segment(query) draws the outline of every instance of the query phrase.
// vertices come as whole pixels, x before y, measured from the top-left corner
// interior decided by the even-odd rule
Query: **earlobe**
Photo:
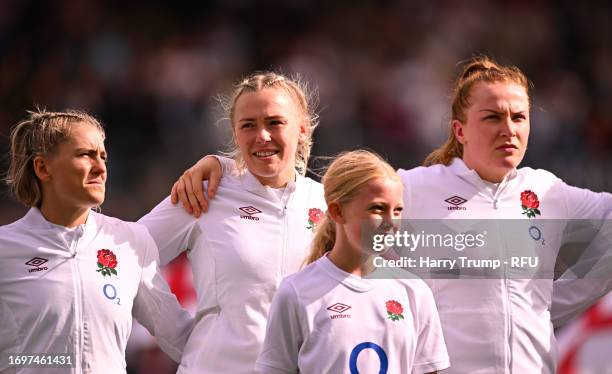
[[[331,219],[336,223],[340,224],[344,224],[347,222],[346,221],[343,215],[342,208],[340,204],[336,202],[335,202],[328,204],[328,214]]]
[[[38,179],[42,182],[47,181],[51,179],[51,174],[49,170],[48,163],[46,158],[42,156],[36,156],[33,160],[33,166],[34,172]]]
[[[452,130],[454,134],[455,137],[460,144],[464,145],[467,143],[467,139],[465,138],[464,131],[464,125],[458,120],[453,120],[451,124]]]

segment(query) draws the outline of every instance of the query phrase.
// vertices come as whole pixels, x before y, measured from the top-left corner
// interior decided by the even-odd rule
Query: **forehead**
[[[79,122],[71,125],[69,138],[67,144],[76,148],[87,148],[104,149],[104,136],[100,130],[95,126],[85,122]]]
[[[398,200],[401,202],[403,194],[403,185],[400,181],[385,177],[383,178],[377,178],[370,181],[361,188],[360,197],[366,199],[371,199],[382,198],[392,200]]]
[[[504,109],[509,108],[513,111],[524,111],[529,109],[529,100],[526,88],[519,84],[511,82],[497,82],[493,83],[481,82],[474,85],[470,94],[470,100],[473,108],[477,110],[484,109]]]
[[[256,117],[262,116],[287,115],[297,112],[297,105],[291,94],[282,88],[266,88],[253,92],[246,92],[240,95],[235,104],[235,115],[236,119]]]

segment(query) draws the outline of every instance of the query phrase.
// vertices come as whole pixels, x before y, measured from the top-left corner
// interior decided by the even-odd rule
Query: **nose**
[[[92,169],[91,172],[97,175],[104,174],[105,174],[107,170],[106,165],[106,161],[99,155],[93,159]]]
[[[502,122],[500,131],[500,135],[503,136],[511,138],[515,136],[516,136],[516,124],[512,119],[510,116],[507,116],[503,122]]]
[[[262,128],[258,130],[257,135],[256,141],[259,143],[266,143],[270,141],[271,140],[271,136],[269,131],[264,127],[262,127]]]
[[[393,231],[397,231],[399,228],[399,219],[400,217],[395,216],[392,211],[389,211],[382,215],[381,229],[385,231],[390,230],[388,229],[393,229]]]

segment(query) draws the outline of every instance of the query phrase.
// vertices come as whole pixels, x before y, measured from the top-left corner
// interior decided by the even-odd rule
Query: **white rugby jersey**
[[[300,272],[286,278],[274,298],[263,348],[256,365],[257,372],[274,374],[315,373],[353,374],[360,373],[427,373],[447,368],[449,363],[435,303],[430,290],[423,281],[416,279],[366,279],[345,272],[333,264],[327,257],[323,256]]]
[[[316,219],[316,212],[325,210],[322,185],[310,179],[299,176],[285,187],[285,195],[280,198],[274,190],[261,184],[249,171],[239,175],[225,174],[221,181],[215,198],[210,201],[209,211],[197,219],[186,213],[181,205],[173,205],[168,197],[139,221],[149,229],[158,246],[162,263],[166,263],[188,248],[188,257],[192,267],[197,297],[196,325],[185,350],[179,372],[210,373],[252,373],[264,336],[269,306],[282,278],[299,270],[308,254]]]
[[[146,229],[140,225],[123,221],[90,211],[86,223],[71,229],[48,222],[37,208],[32,208],[22,219],[0,228],[0,313],[0,372],[15,372],[16,367],[8,367],[8,354],[73,354],[75,368],[17,368],[16,373],[126,373],[125,349],[132,328],[132,315],[153,334],[164,351],[179,362],[185,344],[193,326],[193,318],[181,308],[159,271],[157,249]]]
[[[557,352],[550,315],[553,281],[548,279],[427,279],[435,298],[451,362],[449,373],[555,373]],[[521,193],[528,190],[534,192],[539,200],[539,215],[530,219],[537,227],[539,219],[603,219],[612,208],[612,195],[571,187],[547,171],[524,168],[513,171],[500,184],[494,196],[474,170],[469,170],[461,159],[455,159],[450,166],[438,165],[398,171],[404,183],[404,219],[527,219],[521,204]],[[546,251],[556,258],[560,246],[563,227],[553,227],[539,228],[546,239],[533,245],[546,245]],[[510,250],[516,233],[500,230],[500,239],[507,247],[502,250]]]

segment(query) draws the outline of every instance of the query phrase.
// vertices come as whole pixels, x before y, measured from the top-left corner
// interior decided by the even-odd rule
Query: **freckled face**
[[[453,121],[453,129],[458,140],[463,146],[463,159],[467,166],[477,171],[482,178],[494,182],[499,182],[511,170],[517,167],[523,159],[527,146],[530,129],[529,112],[529,99],[525,88],[519,84],[503,82],[489,83],[481,82],[472,87],[470,94],[471,105],[466,112],[466,122],[462,123],[457,120]]]

